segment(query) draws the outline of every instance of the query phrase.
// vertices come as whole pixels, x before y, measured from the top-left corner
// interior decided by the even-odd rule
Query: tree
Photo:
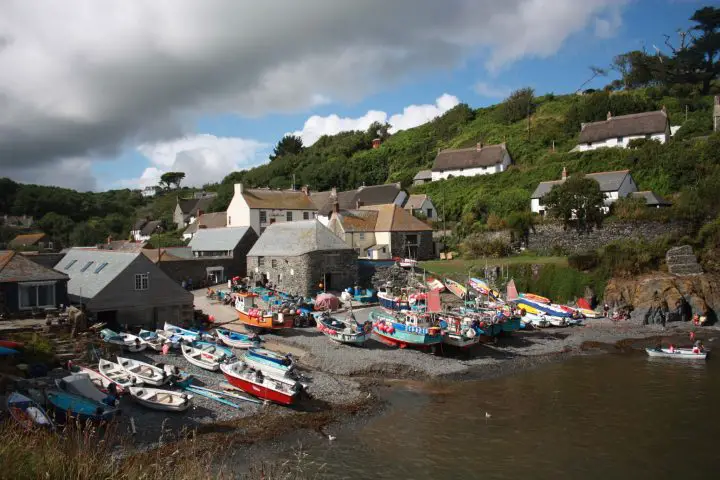
[[[526,118],[534,111],[534,89],[527,87],[512,92],[508,98],[500,105],[499,110],[500,119],[505,123],[510,124]]]
[[[38,222],[38,226],[49,236],[65,245],[68,243],[70,234],[75,225],[69,217],[52,212],[49,212],[42,217]]]
[[[593,227],[601,225],[603,217],[604,195],[600,190],[599,184],[595,181],[582,175],[574,175],[561,184],[554,186],[550,192],[544,197],[544,202],[550,215],[561,220],[565,229],[574,224],[579,233],[592,231]]]
[[[273,161],[283,156],[300,154],[304,149],[302,140],[299,136],[291,135],[285,135],[277,144],[273,150],[273,154],[269,156],[270,160]]]
[[[185,177],[185,172],[166,172],[161,176],[160,181],[160,185],[167,189],[170,189],[171,185],[174,185],[176,189],[180,189],[180,184]]]
[[[699,33],[699,36],[695,38],[689,50],[690,55],[694,57],[697,69],[696,73],[702,83],[701,92],[704,95],[708,94],[712,83],[720,74],[720,23],[720,8],[714,7],[705,7],[696,11],[690,19],[698,24],[692,27],[692,31]]]
[[[367,131],[367,135],[373,139],[378,138],[383,141],[390,136],[389,131],[391,126],[388,122],[382,123],[375,121],[368,127]]]
[[[529,242],[529,235],[531,230],[534,231],[534,224],[532,214],[529,212],[516,212],[509,215],[506,220],[506,223],[510,231],[513,242],[522,242],[527,246]]]
[[[77,224],[70,234],[70,242],[72,246],[93,246],[99,243],[103,243],[106,239],[106,232],[100,229],[99,226],[91,222],[82,222],[84,223]]]

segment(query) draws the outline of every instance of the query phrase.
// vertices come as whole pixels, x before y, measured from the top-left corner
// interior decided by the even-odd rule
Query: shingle
[[[135,260],[141,252],[123,252],[85,248],[73,248],[53,267],[56,271],[67,274],[70,278],[68,285],[68,294],[78,297],[89,299],[93,298],[99,293]],[[95,273],[96,268],[103,263],[108,263],[99,273]],[[89,262],[93,262],[89,267],[85,268]]]
[[[303,221],[274,223],[265,230],[248,254],[248,256],[276,256],[280,257],[291,256],[297,256],[316,251],[341,250],[350,250],[347,244],[316,219]]]
[[[242,227],[235,227],[204,229],[199,229],[195,234],[189,244],[193,251],[229,251],[234,250],[251,227],[244,226]]]
[[[484,146],[479,149],[476,147],[461,149],[453,149],[441,151],[436,157],[431,171],[438,171],[455,170],[480,167],[488,167],[502,163],[507,151],[505,143],[497,145],[492,145]]]
[[[666,132],[668,125],[668,117],[665,111],[660,110],[658,111],[648,112],[612,117],[608,120],[584,124],[579,137],[579,143],[590,143],[607,140],[611,138],[657,134]]]

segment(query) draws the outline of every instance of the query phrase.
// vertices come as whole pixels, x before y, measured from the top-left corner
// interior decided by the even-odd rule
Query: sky
[[[687,28],[691,14],[701,6],[718,4],[717,0],[447,0],[252,0],[2,0],[0,6],[0,174],[18,181],[97,191],[155,185],[163,171],[185,171],[185,185],[196,186],[219,181],[228,173],[266,163],[276,141],[289,132],[300,136],[308,146],[324,134],[366,128],[374,121],[390,122],[392,132],[420,125],[463,102],[475,108],[498,103],[514,89],[530,86],[538,93],[573,93],[590,78],[590,66],[607,67],[616,54],[635,49],[668,51],[663,34],[676,35],[677,28]],[[603,87],[613,76],[587,83],[584,88]]]

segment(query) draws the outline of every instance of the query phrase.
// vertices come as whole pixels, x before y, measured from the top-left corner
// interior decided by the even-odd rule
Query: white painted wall
[[[578,151],[586,151],[595,150],[599,148],[627,148],[630,141],[637,139],[649,138],[644,135],[639,135],[637,136],[633,136],[617,138],[612,138],[597,142],[581,144],[578,145]],[[664,144],[667,140],[665,132],[649,135],[650,139],[656,140]]]
[[[250,208],[242,195],[242,185],[238,184],[234,184],[234,194],[227,210],[227,226],[229,227],[252,226],[259,235],[259,228],[256,228],[251,222]]]
[[[617,191],[605,192],[605,204],[608,208],[604,209],[605,213],[609,212],[609,206],[611,205],[620,198],[628,197],[631,193],[639,191],[631,175],[626,175],[622,183]],[[531,211],[534,213],[540,213],[546,210],[545,205],[541,203],[540,199],[535,199],[531,199]]]
[[[271,223],[279,223],[287,221],[287,212],[292,212],[292,221],[298,221],[302,220],[315,218],[317,212],[310,210],[257,209],[249,207],[242,194],[241,185],[235,184],[235,193],[227,210],[227,227],[251,226],[259,236]],[[265,222],[260,221],[260,211],[265,211]]]
[[[426,198],[420,206],[420,208],[415,209],[411,209],[407,208],[408,211],[414,212],[419,211],[424,215],[426,215],[428,219],[434,221],[438,219],[438,214],[437,210],[432,202],[429,198]],[[432,215],[427,215],[428,209],[432,209]]]
[[[487,167],[480,167],[456,170],[436,171],[432,171],[432,181],[435,181],[449,178],[450,176],[457,177],[461,176],[468,177],[493,174],[504,172],[511,164],[511,159],[508,153],[506,152],[502,162],[498,164]]]

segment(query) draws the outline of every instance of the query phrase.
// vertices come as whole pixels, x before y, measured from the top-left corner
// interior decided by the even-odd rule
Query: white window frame
[[[40,282],[18,283],[18,306],[19,310],[31,310],[35,308],[50,308],[56,306],[56,281],[48,281],[44,282]],[[32,306],[22,306],[22,288],[33,288],[35,292],[35,301],[36,305]],[[46,286],[51,287],[51,304],[39,305],[39,287]]]
[[[267,222],[267,212],[264,210],[260,210],[259,213],[259,220],[260,224],[268,223]]]
[[[134,278],[135,280],[135,290],[140,291],[149,290],[149,273],[136,273]]]

